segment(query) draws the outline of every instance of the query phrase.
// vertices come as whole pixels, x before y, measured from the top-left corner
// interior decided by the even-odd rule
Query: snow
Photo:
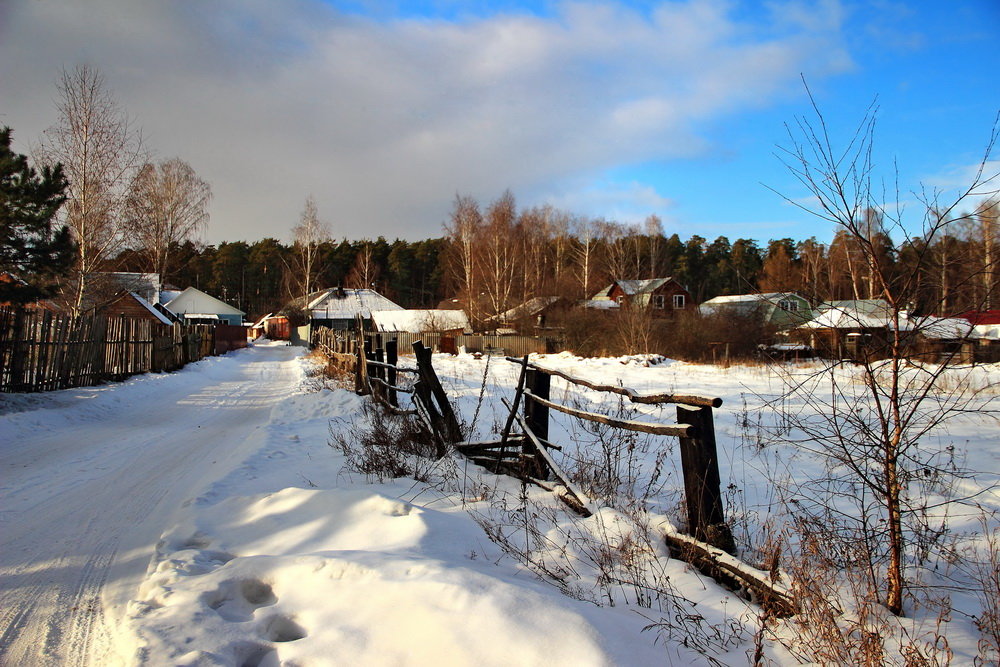
[[[332,432],[352,439],[363,421],[361,397],[322,384],[300,348],[260,342],[254,347],[190,365],[176,374],[141,376],[120,384],[37,395],[0,395],[0,633],[0,664],[71,662],[98,664],[257,665],[540,664],[750,664],[760,611],[669,556],[659,534],[674,531],[681,491],[676,439],[649,436],[637,442],[618,485],[635,489],[661,474],[659,487],[642,501],[652,532],[637,533],[633,507],[595,504],[595,516],[581,520],[547,491],[488,473],[456,457],[424,465],[426,483],[403,478],[381,481],[349,470],[342,452],[330,446]],[[711,367],[646,356],[587,360],[565,353],[533,356],[535,363],[593,381],[630,387],[642,393],[671,392],[721,396],[725,404],[715,412],[722,480],[737,540],[753,544],[762,521],[781,515],[770,476],[777,469],[804,481],[823,465],[788,448],[761,448],[748,422],[782,418],[768,403],[785,385],[770,367]],[[499,397],[510,398],[519,367],[501,359],[434,355],[435,368],[475,440],[490,439],[507,417]],[[956,445],[964,465],[981,473],[962,481],[957,493],[974,496],[986,511],[1000,510],[1000,440],[982,415],[970,412],[928,438]],[[672,424],[674,407],[641,406],[553,379],[553,400],[575,400],[580,407]],[[954,592],[955,616],[941,625],[959,664],[971,664],[977,636],[969,616],[979,609],[972,590]],[[669,596],[645,601],[641,582],[628,583],[629,570],[608,570],[607,549],[622,553],[645,537],[650,540],[645,562]],[[552,454],[567,471],[579,466],[596,438],[567,416],[553,414],[550,439],[565,448]],[[968,368],[963,381],[988,391],[1000,378],[1000,366]],[[764,651],[772,664],[798,664],[795,657],[775,642]],[[956,513],[951,520],[957,535],[976,528],[977,515]],[[915,613],[910,630],[917,634],[932,620]],[[815,366],[788,366],[782,372],[814,372]],[[511,542],[505,549],[494,531]]]

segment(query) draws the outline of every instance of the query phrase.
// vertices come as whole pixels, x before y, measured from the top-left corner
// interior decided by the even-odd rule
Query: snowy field
[[[668,556],[661,532],[675,530],[682,493],[676,439],[651,437],[623,443],[601,430],[584,430],[568,418],[554,417],[551,440],[564,446],[560,464],[596,483],[588,492],[626,500],[594,503],[595,516],[580,520],[545,491],[489,474],[458,459],[415,464],[420,479],[383,480],[353,471],[336,440],[352,445],[366,427],[361,398],[323,383],[300,349],[265,343],[224,357],[205,360],[176,374],[139,377],[118,385],[41,395],[0,397],[0,610],[1,664],[356,665],[546,665],[751,664],[756,649],[769,664],[799,664],[802,658],[788,632],[772,624],[758,648],[760,610]],[[722,368],[640,358],[588,360],[565,354],[536,357],[535,362],[593,380],[652,392],[675,391],[722,397],[716,423],[723,486],[737,542],[751,554],[760,548],[765,526],[780,525],[788,495],[814,493],[808,482],[824,472],[820,461],[767,438],[805,406],[775,399],[785,390],[783,375],[765,367]],[[939,447],[955,446],[955,460],[974,474],[937,490],[943,496],[975,499],[945,516],[954,549],[974,549],[981,516],[995,529],[1000,502],[1000,430],[985,410],[995,394],[985,391],[974,409],[927,436]],[[511,398],[517,368],[502,360],[434,355],[434,365],[474,439],[498,432],[507,416],[499,397]],[[938,615],[917,607],[903,623],[912,637],[946,636],[955,664],[973,664],[979,638],[973,622],[982,606],[960,565],[935,577],[955,610],[938,625]],[[673,423],[672,408],[634,408],[593,392],[571,392],[555,379],[552,394],[591,409]],[[1000,368],[981,366],[956,383],[995,384]]]

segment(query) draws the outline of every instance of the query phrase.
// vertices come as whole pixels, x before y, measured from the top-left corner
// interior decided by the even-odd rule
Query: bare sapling
[[[962,498],[943,498],[927,485],[943,476],[968,474],[954,463],[947,439],[933,437],[949,420],[974,410],[991,419],[990,397],[969,384],[944,387],[958,348],[940,355],[931,363],[920,356],[920,340],[933,337],[934,320],[910,311],[932,258],[929,250],[937,239],[964,217],[959,210],[978,198],[996,195],[999,175],[988,170],[998,134],[995,123],[980,162],[969,183],[949,199],[943,192],[920,189],[912,194],[921,204],[914,223],[900,204],[906,197],[875,178],[874,144],[877,108],[874,102],[843,146],[838,146],[814,99],[812,118],[799,118],[788,127],[789,145],[781,148],[781,159],[807,192],[808,199],[785,197],[788,202],[825,221],[851,241],[853,266],[860,296],[886,303],[876,331],[863,315],[853,313],[855,329],[867,332],[850,362],[834,361],[812,372],[786,371],[787,388],[781,404],[792,402],[801,408],[789,416],[790,432],[774,431],[775,441],[789,442],[826,462],[826,477],[811,485],[808,494],[789,497],[791,511],[829,561],[864,575],[870,590],[892,615],[904,615],[909,566],[914,562],[915,535],[921,533],[924,517],[942,515],[941,503],[960,502]],[[911,251],[907,265],[885,262],[886,252],[905,248]],[[928,313],[936,310],[924,303]]]

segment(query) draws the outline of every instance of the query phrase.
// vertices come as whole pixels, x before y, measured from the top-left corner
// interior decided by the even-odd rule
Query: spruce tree
[[[42,167],[40,174],[29,165],[26,157],[11,150],[12,130],[6,127],[0,130],[0,272],[8,272],[20,280],[0,282],[0,303],[22,305],[53,295],[58,277],[70,268],[74,259],[74,245],[68,227],[53,225],[53,219],[66,198],[65,191],[68,185],[60,165]]]

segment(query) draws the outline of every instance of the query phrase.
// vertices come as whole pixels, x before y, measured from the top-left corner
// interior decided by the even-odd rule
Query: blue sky
[[[810,111],[800,77],[804,75],[836,136],[847,137],[876,95],[879,106],[876,151],[877,173],[899,181],[911,217],[920,211],[907,192],[924,184],[947,188],[960,182],[981,156],[1000,105],[1000,1],[896,2],[731,2],[700,0],[669,2],[427,2],[199,0],[178,3],[153,0],[13,0],[0,6],[0,122],[14,127],[16,147],[26,152],[55,119],[55,83],[62,68],[84,63],[99,67],[116,96],[138,122],[156,156],[185,158],[215,188],[208,242],[275,236],[286,239],[310,193],[338,238],[438,236],[456,192],[486,202],[510,187],[521,206],[548,203],[580,215],[637,223],[655,212],[669,234],[757,238],[831,238],[832,229],[788,205],[766,185],[796,200],[805,194],[775,156],[777,144],[786,144],[785,124]]]

